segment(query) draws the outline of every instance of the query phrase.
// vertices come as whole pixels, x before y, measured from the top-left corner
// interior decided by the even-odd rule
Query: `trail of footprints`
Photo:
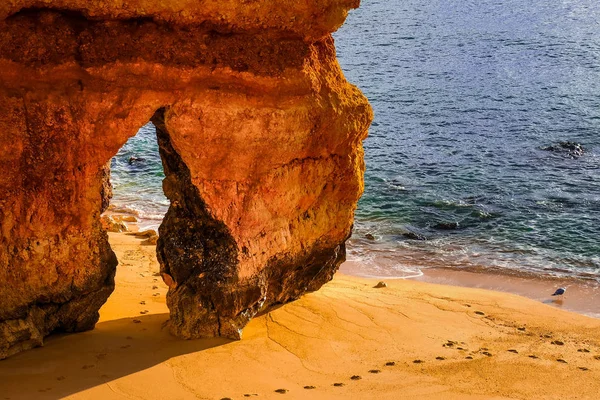
[[[498,354],[487,348],[481,347],[476,350],[469,351],[467,343],[452,340],[448,340],[442,344],[442,347],[455,350],[462,354],[466,360],[483,359],[487,357],[493,357]],[[534,354],[521,353],[516,349],[510,348],[502,351],[536,360],[541,360],[540,357]],[[577,353],[590,354],[590,360],[600,361],[600,355],[591,355],[591,349],[584,347],[577,349]],[[545,343],[556,346],[565,346],[564,342],[560,340],[547,340]],[[348,378],[351,381],[359,381],[363,379],[361,375],[353,375]],[[389,361],[384,363],[384,367],[393,367],[397,365],[397,361]],[[281,388],[274,391],[275,393],[284,394],[289,393],[288,389]],[[414,359],[411,364],[423,364],[427,360],[418,359]],[[347,384],[343,382],[336,382],[331,385],[337,387],[343,387]],[[436,356],[435,361],[446,361],[449,358],[442,356]],[[590,371],[590,368],[583,366],[576,366],[579,371]],[[367,372],[373,374],[378,374],[383,372],[379,369],[372,369]],[[558,358],[554,361],[564,364],[570,364],[563,358]],[[543,340],[552,338],[551,334],[539,335]],[[528,329],[524,327],[514,327],[519,332],[524,332]],[[308,385],[303,388],[309,390],[318,389],[312,385]],[[244,394],[244,397],[259,396],[258,394]],[[478,315],[486,315],[482,312],[474,312]],[[232,400],[231,398],[225,397],[220,400]],[[495,351],[500,352],[500,350]]]
[[[467,343],[451,340],[447,340],[441,347],[455,350],[466,355],[463,359],[470,360],[474,360],[476,356],[492,357],[495,355],[487,348],[481,347],[477,350],[469,351]],[[560,340],[553,340],[548,343],[557,346],[564,346],[564,342]],[[276,393],[284,395],[290,391],[284,388],[280,388],[273,391]],[[358,381],[362,380],[362,376],[358,375],[351,375],[348,380],[354,381]],[[578,353],[587,354],[592,352],[587,348],[584,347],[577,350]],[[384,367],[392,367],[396,366],[396,361],[386,361]],[[383,371],[379,369],[370,369],[367,373],[374,374],[379,374]],[[332,387],[344,387],[346,383],[340,382],[333,382]],[[517,355],[521,355],[517,349],[507,349],[506,352]],[[427,361],[415,358],[411,364],[422,364]],[[92,364],[87,364],[82,366],[83,371],[96,367]],[[260,396],[256,393],[247,393],[242,396],[249,398]],[[536,354],[529,354],[525,356],[531,359],[541,359]],[[303,387],[306,390],[314,390],[318,387],[311,385],[307,385]],[[556,362],[565,364],[569,364],[564,358],[557,358]],[[448,359],[443,356],[436,356],[435,361],[444,361]],[[544,339],[552,339],[551,333],[539,336]],[[98,362],[106,356],[106,353],[101,353],[97,355]],[[577,366],[578,370],[583,371],[589,371],[590,369],[584,366]],[[600,362],[600,354],[591,356],[590,358]],[[515,327],[518,332],[526,332],[526,327]],[[59,376],[55,379],[60,382],[68,378],[64,376]],[[53,390],[51,388],[38,389],[42,393]],[[473,314],[485,316],[485,313],[476,310]],[[121,349],[127,349],[132,346],[128,344],[120,346]],[[141,320],[133,319],[132,323],[141,323]],[[220,400],[233,400],[228,397],[224,397]],[[102,375],[101,378],[108,379],[109,375]],[[127,335],[126,340],[131,340],[134,338]],[[145,305],[145,301],[141,301],[139,305]],[[142,314],[149,312],[145,310],[140,312]],[[464,304],[470,308],[472,306]]]

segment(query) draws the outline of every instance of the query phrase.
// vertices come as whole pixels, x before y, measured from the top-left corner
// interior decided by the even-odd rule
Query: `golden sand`
[[[44,347],[23,353],[0,362],[0,399],[244,399],[531,399],[596,399],[600,397],[600,320],[559,310],[536,301],[504,293],[402,280],[388,281],[388,288],[374,289],[376,281],[339,275],[319,291],[253,320],[245,329],[243,340],[234,342],[220,339],[185,341],[170,336],[163,325],[169,316],[165,303],[166,287],[159,278],[154,246],[141,246],[141,239],[123,234],[111,234],[111,243],[120,261],[117,276],[117,288],[101,311],[101,319],[94,331],[51,337]]]

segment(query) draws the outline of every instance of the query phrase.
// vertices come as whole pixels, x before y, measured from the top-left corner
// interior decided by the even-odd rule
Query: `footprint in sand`
[[[413,361],[413,363],[418,364],[424,363],[424,361],[419,359],[417,359]]]
[[[568,362],[563,359],[557,359],[556,361],[561,363],[565,363],[565,364]]]
[[[60,376],[56,378],[56,380],[61,381],[65,380],[67,378],[64,376]]]
[[[155,285],[151,288],[154,290],[159,289],[159,287]]]
[[[471,356],[466,356],[465,359],[473,360],[472,359],[474,358]]]
[[[527,357],[534,359],[538,359],[539,357],[535,355],[530,355]]]
[[[555,340],[550,343],[554,345],[563,346],[564,344],[564,342],[559,340]]]
[[[258,394],[244,394],[244,397],[247,397],[258,396]]]
[[[338,387],[343,387],[344,385],[344,383],[334,383],[333,386]]]
[[[141,320],[137,319],[133,319],[132,322],[136,324],[138,324],[142,322]]]
[[[142,301],[138,304],[143,305],[147,304],[146,303],[145,301]]]
[[[94,366],[96,365],[86,365],[82,366],[82,369],[86,370],[92,368],[96,367]]]
[[[110,379],[110,376],[106,374],[104,374],[100,376],[100,378],[105,380]]]
[[[520,331],[524,331],[527,329],[524,327],[518,327],[517,330]]]
[[[579,370],[584,371],[588,371],[590,370],[586,367],[578,367]]]
[[[286,389],[279,389],[275,390],[275,392],[280,394],[284,394],[288,393],[288,390]]]
[[[219,399],[221,400],[232,400],[232,399],[228,397],[224,397],[224,398]]]
[[[131,345],[124,345],[119,347],[122,349],[126,349],[131,347]]]
[[[147,310],[143,310],[145,311],[140,311],[140,314],[144,315],[149,313],[149,311]]]
[[[151,296],[155,297],[160,296],[160,293],[155,293]]]
[[[580,348],[582,349],[578,349],[577,351],[583,353],[589,353],[590,351],[591,350],[584,348]]]
[[[510,349],[506,351],[516,354],[518,354],[518,351],[515,349]]]
[[[377,369],[371,369],[373,370],[369,370],[368,372],[374,374],[378,374],[382,371]]]
[[[484,316],[485,314],[484,312],[480,311],[475,311],[474,313],[478,315]]]
[[[386,361],[385,366],[394,366],[397,364],[393,361],[389,361],[391,362],[387,362]]]
[[[596,355],[595,357],[594,355],[594,359],[599,360],[600,362],[600,355]]]
[[[466,307],[469,307],[470,309],[471,305],[469,304],[462,304]]]
[[[483,351],[485,352],[482,352],[482,354],[487,356],[490,357],[493,355],[489,352],[487,351]]]
[[[358,375],[354,375],[349,378],[352,380],[358,380],[362,379],[362,377]]]
[[[435,360],[445,360],[445,357],[439,356],[435,358],[437,359]]]
[[[126,336],[125,340],[126,339],[127,340],[131,340],[135,339],[131,336]]]
[[[306,385],[308,386],[304,386],[304,389],[310,390],[312,389],[316,389],[316,387],[311,385]]]

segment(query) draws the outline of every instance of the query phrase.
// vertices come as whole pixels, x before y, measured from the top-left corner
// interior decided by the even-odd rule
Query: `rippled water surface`
[[[600,271],[600,2],[585,0],[550,2],[540,0],[514,1],[463,0],[458,2],[438,1],[366,1],[359,10],[352,12],[345,26],[335,35],[340,61],[348,79],[359,86],[371,101],[376,114],[369,139],[365,142],[367,168],[365,193],[359,206],[350,258],[366,261],[370,268],[364,274],[387,275],[412,273],[427,265],[466,268],[497,268],[598,278]],[[567,155],[544,151],[540,148],[561,141],[574,141],[582,144],[587,153],[576,160]]]
[[[376,116],[366,145],[366,190],[357,212],[354,236],[349,245],[349,259],[361,261],[363,275],[400,276],[415,274],[428,266],[511,271],[600,279],[600,3],[596,1],[514,1],[464,0],[460,1],[364,0],[361,8],[351,13],[346,24],[335,35],[340,61],[348,79],[362,89],[372,103]],[[160,218],[168,204],[161,191],[162,171],[151,124],[147,126],[121,150],[113,162],[116,204],[127,204],[150,218]],[[561,141],[573,141],[582,144],[586,151],[579,159],[540,149]],[[144,157],[144,162],[128,164],[130,156]]]

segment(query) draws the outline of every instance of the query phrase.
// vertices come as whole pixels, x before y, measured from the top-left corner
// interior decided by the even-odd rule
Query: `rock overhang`
[[[161,155],[167,176],[164,187],[172,205],[161,228],[158,251],[163,279],[169,282],[168,304],[171,311],[171,331],[182,337],[224,336],[238,337],[244,325],[257,313],[294,299],[330,280],[345,256],[345,242],[351,231],[354,209],[363,189],[364,162],[361,144],[373,115],[364,95],[345,80],[337,62],[331,31],[341,24],[349,8],[359,5],[354,1],[313,2],[235,1],[216,2],[100,1],[10,1],[0,6],[0,15],[10,16],[0,24],[0,136],[6,144],[0,151],[0,167],[7,171],[0,179],[0,358],[41,344],[51,332],[90,330],[97,320],[98,310],[112,290],[116,261],[99,221],[100,212],[107,206],[105,164],[137,129],[151,119],[158,126]],[[187,17],[176,18],[183,9]]]
[[[273,30],[287,33],[294,36],[314,40],[319,39],[334,31],[342,25],[349,10],[359,6],[360,0],[184,0],[130,0],[126,1],[118,0],[7,0],[0,4],[0,21],[24,10],[49,9],[61,12],[78,13],[90,20],[120,20],[145,19],[180,26],[194,26],[203,25],[213,30],[223,32],[256,32]]]

